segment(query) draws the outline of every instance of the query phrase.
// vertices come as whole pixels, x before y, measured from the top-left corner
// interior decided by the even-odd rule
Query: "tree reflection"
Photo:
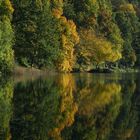
[[[99,79],[94,80],[93,78],[88,80],[87,79],[82,77],[78,83],[78,93],[79,93],[77,97],[78,105],[78,112],[76,115],[74,124],[69,128],[64,130],[63,135],[64,139],[67,140],[123,140],[137,140],[140,138],[138,133],[140,120],[139,117],[140,113],[138,108],[140,99],[139,96],[140,94],[137,93],[136,87],[139,89],[136,85],[136,84],[135,80],[131,79],[132,80],[125,80],[123,79],[115,81],[106,81]]]
[[[11,136],[10,131],[10,120],[12,116],[12,106],[13,90],[13,84],[11,79],[9,78],[4,78],[0,77],[0,139],[3,140],[9,140]]]
[[[121,86],[119,83],[111,82],[106,82],[102,80],[88,79],[83,80],[83,76],[78,83],[78,94],[77,98],[78,106],[78,112],[75,119],[76,119],[74,124],[70,129],[65,131],[65,133],[63,133],[65,138],[67,139],[71,139],[82,140],[82,139],[89,140],[107,140],[112,130],[113,124],[119,112],[119,109],[122,103],[121,94]],[[68,131],[72,132],[71,136],[65,135],[66,133],[70,133]]]
[[[130,79],[121,78],[113,80],[109,78],[108,79],[102,76],[95,76],[86,74],[86,77],[82,74],[77,75],[73,74],[58,74],[60,75],[50,76],[31,81],[18,82],[15,86],[14,90],[13,107],[14,114],[11,123],[11,128],[12,140],[77,140],[138,140],[140,127],[138,125],[140,121],[139,116],[140,114],[138,110],[140,98],[138,83],[134,78]]]
[[[12,136],[14,140],[26,139],[35,140],[57,139],[57,140],[61,139],[61,131],[66,127],[71,126],[74,121],[74,116],[77,110],[77,106],[75,102],[73,97],[74,85],[74,81],[72,76],[70,75],[60,75],[62,76],[48,78],[43,80],[39,79],[35,81],[23,83],[18,83],[16,87],[15,86],[14,97],[14,117],[12,123]]]
[[[123,100],[123,103],[120,109],[120,112],[118,116],[114,125],[114,129],[113,134],[111,138],[111,139],[118,140],[138,140],[133,138],[133,137],[136,130],[135,130],[138,123],[139,118],[137,109],[137,106],[135,105],[137,101],[136,96],[137,96],[135,91],[136,89],[136,85],[135,81],[131,81],[133,80],[129,81],[123,82],[123,88],[122,92],[123,92],[122,96]]]
[[[56,116],[55,121],[56,127],[54,128],[50,131],[49,130],[49,135],[54,138],[57,139],[62,139],[60,135],[61,131],[66,127],[68,127],[72,125],[74,121],[74,116],[77,111],[77,105],[74,101],[74,95],[73,97],[75,86],[75,82],[74,84],[73,76],[71,75],[63,75],[59,77],[57,81],[58,85],[57,86],[61,88],[58,90],[58,94],[60,94],[60,99],[61,97],[60,102],[59,111],[60,111],[58,116]]]

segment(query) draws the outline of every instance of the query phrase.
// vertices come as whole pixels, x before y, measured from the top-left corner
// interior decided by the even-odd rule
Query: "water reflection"
[[[74,116],[78,109],[73,95],[74,87],[75,86],[74,81],[72,75],[61,75],[63,76],[45,78],[45,80],[39,79],[31,82],[31,81],[25,83],[19,82],[15,87],[13,104],[14,102],[14,116],[12,122],[12,136],[14,140],[26,139],[35,140],[45,140],[51,138],[58,139],[62,139],[61,135],[61,131],[66,127],[68,127],[72,125],[74,121]]]
[[[11,138],[10,127],[10,125],[9,124],[12,117],[12,106],[13,90],[13,84],[11,79],[7,79],[3,80],[1,77],[0,82],[0,139],[3,140],[7,140]]]
[[[0,139],[5,140],[75,140],[140,140],[139,132],[140,128],[139,122],[140,123],[139,115],[140,115],[139,109],[140,105],[140,97],[139,93],[140,89],[138,75],[103,75],[81,74],[59,74],[61,75],[45,76],[41,77],[37,79],[18,81],[17,79],[14,85],[13,80],[9,80],[0,81]]]

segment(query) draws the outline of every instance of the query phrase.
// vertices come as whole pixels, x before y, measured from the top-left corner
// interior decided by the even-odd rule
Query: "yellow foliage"
[[[10,14],[12,14],[14,12],[14,8],[12,6],[11,2],[8,0],[4,0],[4,3]]]
[[[72,67],[74,63],[74,47],[77,37],[76,39],[76,34],[74,31],[73,34],[71,30],[70,32],[72,35],[70,39],[66,36],[67,35],[62,34],[62,60],[60,60],[59,65],[58,67],[60,71],[67,72],[68,72],[72,70]]]
[[[132,139],[132,138],[134,134],[134,130],[132,129],[128,129],[130,128],[126,129],[122,132],[117,135],[118,139],[124,140],[128,139]]]
[[[61,137],[61,131],[66,127],[68,127],[72,125],[74,121],[74,117],[76,112],[77,112],[78,108],[76,103],[74,101],[73,92],[75,84],[74,81],[73,76],[69,74],[63,74],[65,75],[61,75],[58,80],[59,80],[60,88],[61,86],[60,93],[61,97],[60,106],[60,113],[57,117],[55,121],[56,127],[50,131],[49,132],[49,136],[58,140],[59,140],[63,139]],[[65,118],[61,119],[63,115],[63,117]]]
[[[62,86],[64,90],[65,89],[70,88],[75,89],[75,83],[73,77],[73,75],[71,74],[63,74],[59,77],[59,81],[58,81],[60,85],[61,88]]]
[[[68,20],[63,20],[62,26],[65,26],[67,30],[66,31],[68,32],[64,32],[63,30],[62,39],[62,50],[64,55],[63,60],[60,64],[63,68],[64,68],[66,69],[62,69],[62,71],[67,72],[71,71],[74,63],[74,46],[79,42],[79,38],[78,34],[76,30],[76,26],[73,21],[70,20],[66,21]],[[66,64],[68,64],[64,62],[69,61],[69,65],[64,65]]]
[[[124,4],[120,5],[120,10],[124,11],[125,12],[137,13],[136,12],[134,8],[133,4],[129,4],[131,3],[127,4]]]
[[[118,60],[122,57],[120,50],[114,49],[114,45],[110,42],[105,39],[106,38],[96,36],[92,30],[85,29],[81,29],[80,33],[80,37],[81,41],[80,39],[79,49],[80,49],[79,51],[81,56],[86,58],[88,62],[89,60],[91,63],[96,62],[98,64],[99,64],[103,63],[107,61],[110,62],[114,62]]]
[[[121,95],[120,97],[121,90],[121,86],[120,85],[115,83],[107,84],[96,83],[96,84],[93,88],[89,87],[85,87],[84,89],[80,90],[81,97],[81,101],[79,109],[79,113],[85,115],[91,115],[91,113],[96,113],[98,111],[102,110],[106,105],[110,104],[112,100],[115,96],[118,97],[118,100],[122,100],[120,99]]]
[[[59,9],[52,9],[52,12],[53,16],[59,19],[63,13],[63,11]]]
[[[93,2],[91,3],[96,3],[98,1],[96,0],[90,0]]]
[[[59,18],[60,18],[63,13],[63,7],[62,9],[63,5],[63,0],[51,0],[51,2],[53,6],[52,13],[54,16],[54,17]]]
[[[61,20],[62,32],[62,51],[63,57],[61,61],[60,63],[59,61],[59,65],[58,67],[60,71],[67,72],[71,71],[74,63],[74,46],[79,42],[79,38],[78,34],[76,30],[76,26],[73,21],[69,20],[65,20],[67,19],[65,17],[61,17],[60,20]],[[65,29],[66,27],[66,31]]]
[[[68,72],[72,71],[72,68],[75,60],[74,55],[74,46],[79,42],[79,38],[78,34],[76,30],[76,26],[74,22],[71,20],[67,20],[66,17],[62,16],[63,12],[63,7],[62,9],[63,1],[64,0],[54,0],[53,3],[55,8],[53,9],[52,10],[53,16],[58,19],[59,19],[61,30],[60,28],[61,32],[61,45],[62,43],[61,49],[61,53],[60,60],[58,60],[57,65],[58,70],[64,72]]]

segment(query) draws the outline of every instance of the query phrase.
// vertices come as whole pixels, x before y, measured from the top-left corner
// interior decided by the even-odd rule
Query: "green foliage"
[[[75,1],[69,0],[71,1],[67,0],[64,0],[64,14],[66,17],[74,20],[78,26],[78,27],[81,26],[87,26],[85,27],[91,26],[95,26],[96,19],[98,12],[99,6],[97,1],[95,0],[85,0],[87,1],[83,0],[82,1],[80,0]]]
[[[60,42],[59,43],[60,37],[59,32],[58,21],[55,19],[53,17],[50,10],[50,5],[49,1],[43,1],[36,0],[38,1],[27,0],[26,2],[22,2],[18,0],[13,0],[14,8],[16,9],[14,13],[13,24],[14,22],[15,30],[16,40],[14,48],[15,51],[16,59],[21,65],[27,66],[40,67],[38,68],[45,67],[51,67],[54,65],[54,61],[58,58],[59,54]]]
[[[122,93],[126,93],[122,95],[123,103],[120,109],[120,113],[116,119],[116,122],[114,124],[114,129],[113,133],[111,137],[111,139],[120,140],[124,140],[128,139],[128,138],[132,140],[137,140],[135,138],[133,138],[137,136],[132,134],[137,130],[137,124],[139,119],[138,117],[139,113],[134,109],[135,104],[137,104],[136,98],[137,98],[135,94],[136,87],[136,83],[132,80],[133,81],[125,81],[123,86]],[[122,114],[123,112],[123,116]]]
[[[121,35],[121,32],[115,20],[115,14],[113,13],[112,6],[111,2],[104,0],[96,0],[92,1],[88,0],[90,1],[83,1],[82,4],[78,1],[70,2],[65,1],[65,5],[67,5],[67,3],[72,5],[74,12],[75,10],[74,16],[69,17],[69,12],[66,8],[66,6],[64,6],[64,15],[66,11],[66,16],[69,18],[74,18],[72,19],[76,22],[79,29],[79,35],[82,37],[80,38],[83,42],[83,40],[87,40],[87,42],[97,42],[97,38],[100,42],[102,37],[106,42],[110,42],[110,47],[112,44],[112,52],[109,52],[108,54],[108,50],[105,45],[107,43],[100,44],[100,46],[104,45],[104,53],[106,53],[107,57],[102,57],[103,55],[100,56],[103,58],[100,63],[104,62],[105,64],[111,62],[116,63],[117,60],[118,60],[122,57],[118,57],[119,58],[115,61],[110,59],[107,60],[106,58],[108,57],[108,59],[111,55],[115,57],[114,54],[116,52],[121,56],[121,54],[123,47],[123,43],[124,43],[123,39]],[[87,55],[85,60],[81,54],[81,58],[78,54],[77,62],[84,63],[89,65],[90,62],[93,61],[91,58],[95,58],[98,54],[97,52],[99,51],[94,51],[94,53],[90,54],[90,56]],[[83,47],[80,43],[74,52],[78,53],[83,53],[81,49],[80,48],[86,49],[88,45],[86,47],[86,43]],[[83,28],[88,31],[92,29],[95,35],[87,35],[87,33],[85,32],[81,33],[81,28]],[[90,44],[89,49],[91,45],[92,46],[95,48],[102,48]],[[82,66],[81,69],[83,69]],[[73,2],[73,6],[72,4]],[[89,40],[88,38],[89,36]]]
[[[14,85],[13,83],[13,79],[7,78],[5,77],[0,79],[0,139],[5,140],[13,139],[16,140],[30,139],[37,140],[96,140],[138,140],[140,136],[139,135],[139,123],[140,119],[139,106],[140,97],[139,92],[140,91],[139,86],[140,82],[139,79],[139,75],[125,75],[117,74],[109,75],[103,74],[95,75],[82,73],[84,74],[60,74],[40,77],[36,79],[32,77],[18,77],[14,79]]]
[[[137,55],[136,57],[137,52],[134,51],[136,51],[136,47],[137,46],[133,45],[133,40],[137,39],[135,37],[135,33],[136,35],[138,31],[139,32],[140,23],[139,22],[138,17],[137,17],[135,12],[134,12],[134,8],[131,6],[133,5],[127,5],[127,3],[123,5],[120,5],[120,9],[117,10],[116,19],[118,25],[122,33],[122,36],[124,40],[123,58],[121,62],[123,65],[128,67],[130,66],[134,66],[136,61],[136,59]],[[131,12],[132,10],[133,10],[133,12]],[[131,7],[131,10],[130,9]]]
[[[78,1],[69,1],[65,0],[64,11],[64,15],[69,18],[74,20],[76,23],[79,30],[79,32],[81,27],[87,29],[87,30],[92,29],[96,35],[100,37],[104,37],[105,39],[110,41],[113,45],[114,51],[118,51],[123,54],[122,55],[122,59],[118,61],[117,61],[119,67],[132,67],[136,65],[139,66],[139,35],[140,25],[138,17],[139,16],[138,5],[139,7],[138,1],[133,1],[129,2],[124,0],[119,0],[117,1],[113,0],[109,1],[105,0],[87,1],[83,1],[82,4]],[[108,63],[105,65],[109,67],[112,66]],[[82,58],[78,57],[79,61],[84,58]],[[72,15],[71,15],[70,11],[74,11]],[[115,64],[116,62],[114,62],[110,64]],[[90,57],[87,58],[91,61]],[[71,6],[68,8],[69,4]],[[89,63],[88,60],[87,63]]]
[[[73,93],[74,88],[73,77],[70,75],[61,75],[57,77],[53,76],[50,78],[38,79],[34,81],[20,82],[16,84],[15,88],[13,104],[14,108],[14,114],[12,124],[12,138],[15,140],[20,140],[25,139],[30,136],[30,139],[39,140],[44,140],[57,139],[61,140],[61,134],[64,128],[67,127],[71,126],[74,121],[74,116],[77,110],[77,106],[74,100]]]
[[[1,123],[0,128],[0,139],[7,140],[5,139],[10,139],[11,136],[10,131],[10,122],[12,115],[12,107],[13,91],[13,84],[11,79],[10,78],[0,77],[1,78],[0,81],[0,125]]]
[[[98,67],[94,65],[101,65],[102,69],[120,69],[127,69],[136,67],[140,67],[140,9],[140,2],[137,0],[130,0],[132,1],[124,0],[75,0],[27,0],[23,1],[17,0],[12,0],[13,8],[9,0],[1,1],[0,2],[0,50],[0,71],[9,71],[13,64],[13,53],[12,48],[13,32],[11,26],[12,13],[14,11],[12,23],[15,31],[15,43],[14,47],[15,55],[15,62],[26,67],[32,67],[48,69],[54,69],[63,72],[70,72],[77,67],[79,71],[85,67],[90,66],[86,70],[95,69]],[[80,54],[88,48],[91,48],[87,50],[92,50],[96,48],[97,51],[91,51],[89,55],[84,56]],[[82,41],[89,41],[90,45],[83,44]],[[93,35],[88,35],[87,33],[90,29],[93,33]],[[99,61],[99,53],[102,58]],[[80,31],[84,29],[84,33]],[[94,42],[102,42],[100,44]]]
[[[89,140],[97,140],[95,139],[102,140],[125,140],[129,139],[131,140],[135,140],[139,139],[139,133],[138,135],[139,129],[139,112],[137,109],[140,107],[135,104],[138,104],[140,98],[139,97],[138,91],[136,92],[135,93],[136,88],[136,84],[134,79],[127,79],[125,76],[125,81],[120,81],[112,80],[114,81],[107,80],[107,81],[103,78],[103,74],[102,76],[84,75],[81,74],[78,78],[79,79],[77,83],[77,93],[79,93],[76,97],[78,104],[78,112],[75,116],[75,121],[71,127],[64,130],[63,134],[63,138],[65,138],[69,140],[73,139],[82,140],[80,139]]]
[[[0,72],[6,73],[11,71],[13,67],[14,57],[12,48],[13,42],[13,31],[11,25],[11,16],[13,12],[13,9],[9,0],[4,0],[6,1],[0,1]]]

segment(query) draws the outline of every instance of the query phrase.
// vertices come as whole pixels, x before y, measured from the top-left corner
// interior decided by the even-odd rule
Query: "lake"
[[[19,77],[1,78],[0,81],[0,140],[140,140],[140,134],[139,136],[140,128],[140,74],[52,74],[50,75],[43,75],[39,77],[25,76]]]

